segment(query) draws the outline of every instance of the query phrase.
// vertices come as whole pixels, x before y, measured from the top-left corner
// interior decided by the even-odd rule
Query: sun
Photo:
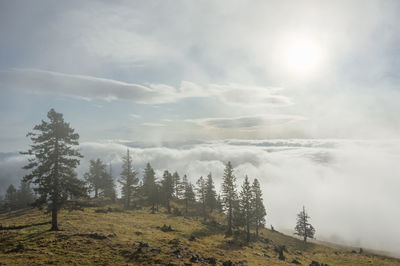
[[[320,61],[321,53],[320,49],[316,43],[311,40],[302,38],[297,38],[288,42],[287,42],[283,52],[284,54],[284,60],[286,64],[290,71],[300,74],[304,74],[308,73],[313,72],[317,69],[319,61]]]

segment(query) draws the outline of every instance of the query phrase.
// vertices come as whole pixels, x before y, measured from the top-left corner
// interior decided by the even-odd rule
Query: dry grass
[[[298,239],[265,229],[260,232],[262,241],[252,242],[247,246],[240,238],[226,238],[222,230],[204,223],[201,218],[185,218],[161,213],[151,214],[148,209],[131,211],[100,213],[95,212],[96,208],[88,208],[83,211],[62,211],[59,218],[61,231],[57,232],[49,232],[49,225],[36,226],[17,230],[2,231],[0,237],[0,265],[48,265],[52,264],[63,265],[148,265],[172,263],[178,265],[183,265],[190,262],[193,252],[204,258],[214,257],[219,265],[227,259],[237,263],[241,261],[251,265],[295,265],[290,262],[295,259],[303,265],[308,265],[313,260],[331,265],[400,265],[400,260],[370,253],[356,254],[345,248],[336,248],[313,243],[304,244]],[[50,217],[37,210],[27,210],[22,212],[0,215],[0,223],[5,226],[29,224],[49,221]],[[284,252],[286,261],[279,260],[274,248],[280,245],[285,245],[288,252]],[[165,224],[170,226],[177,231],[164,232],[159,228]],[[149,247],[141,248],[142,252],[138,252],[140,242],[148,243]],[[189,240],[192,235],[197,236],[195,241]],[[214,217],[221,222],[222,217]]]

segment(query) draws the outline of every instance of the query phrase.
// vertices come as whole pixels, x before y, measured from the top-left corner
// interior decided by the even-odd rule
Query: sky
[[[268,213],[267,220],[277,228],[291,229],[297,211],[305,204],[315,222],[317,237],[396,252],[400,249],[396,224],[400,218],[400,197],[394,187],[400,187],[398,163],[400,156],[400,103],[399,73],[400,67],[400,3],[396,1],[109,1],[18,1],[0,1],[0,194],[10,183],[18,184],[25,161],[17,152],[29,149],[28,132],[45,117],[51,107],[64,114],[64,118],[80,135],[81,149],[85,156],[78,171],[83,175],[88,160],[97,157],[116,165],[113,170],[117,179],[121,156],[129,146],[139,173],[148,160],[160,172],[166,168],[189,174],[192,181],[212,170],[217,183],[221,180],[224,162],[231,160],[236,168],[239,182],[245,173],[262,181]]]

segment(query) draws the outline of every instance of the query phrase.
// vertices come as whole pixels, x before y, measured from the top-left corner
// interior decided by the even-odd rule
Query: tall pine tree
[[[195,200],[195,195],[194,191],[193,186],[188,180],[187,176],[185,175],[184,174],[182,183],[183,189],[183,197],[185,204],[185,215],[189,214],[188,213],[188,211],[189,203],[196,201]]]
[[[198,199],[202,207],[202,216],[203,216],[205,220],[207,216],[206,209],[206,182],[202,176],[196,181],[197,186],[196,190],[197,190]]]
[[[157,203],[158,191],[156,183],[156,179],[154,170],[151,166],[150,163],[147,163],[146,167],[144,170],[143,185],[142,190],[143,188],[143,193],[144,195],[151,204],[152,206],[152,213],[156,212],[155,211],[155,204]]]
[[[255,178],[253,182],[252,187],[254,203],[254,223],[256,231],[256,238],[258,238],[259,233],[259,229],[260,227],[265,225],[265,222],[266,210],[263,202],[262,193],[258,179]]]
[[[116,198],[116,193],[114,179],[112,173],[112,167],[110,163],[109,167],[109,171],[103,173],[102,182],[101,186],[103,191],[102,195],[106,198],[110,199],[113,202],[115,202]]]
[[[135,190],[137,183],[138,185],[139,180],[136,176],[136,172],[133,168],[132,161],[132,159],[129,153],[129,149],[127,149],[127,155],[122,157],[123,162],[122,167],[122,171],[120,175],[119,183],[121,184],[121,191],[122,197],[124,200],[125,207],[128,208],[130,207],[130,202],[134,195]]]
[[[180,198],[181,196],[181,189],[182,187],[180,177],[177,171],[175,171],[172,176],[174,188],[174,195],[176,198]]]
[[[236,179],[233,173],[233,168],[230,161],[226,165],[224,172],[222,187],[222,192],[224,205],[227,212],[227,225],[228,223],[227,235],[232,235],[233,213],[234,206],[236,199],[237,201],[236,184]]]
[[[51,109],[47,115],[49,121],[42,121],[41,125],[36,125],[31,132],[27,134],[33,143],[28,151],[21,154],[30,155],[29,164],[24,167],[24,169],[33,171],[24,177],[24,182],[31,182],[35,184],[35,190],[39,196],[35,202],[37,206],[47,205],[52,214],[52,225],[51,230],[58,230],[58,212],[71,196],[82,196],[85,192],[83,182],[78,179],[74,170],[79,164],[80,160],[83,156],[74,147],[79,145],[79,135],[70,127],[69,123],[64,122],[63,115]]]
[[[242,215],[244,224],[246,229],[246,241],[249,242],[250,240],[250,227],[253,217],[253,201],[254,203],[253,195],[250,183],[246,174],[242,187],[240,194],[239,202],[240,206],[240,211]]]
[[[163,175],[163,179],[161,182],[161,186],[163,198],[163,201],[165,205],[167,208],[168,213],[171,213],[171,209],[170,202],[172,200],[174,191],[174,187],[172,175],[168,172],[170,171],[165,170]]]
[[[216,193],[214,184],[213,180],[212,175],[210,172],[209,175],[207,177],[206,183],[205,202],[206,207],[209,209],[210,213],[212,213],[216,207],[217,202],[216,201]]]

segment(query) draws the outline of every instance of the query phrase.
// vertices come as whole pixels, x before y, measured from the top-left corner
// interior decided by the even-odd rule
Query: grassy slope
[[[88,208],[83,211],[61,212],[59,219],[62,231],[56,232],[48,232],[50,225],[35,226],[19,230],[13,230],[0,232],[0,265],[25,265],[74,264],[78,265],[99,264],[113,265],[124,264],[146,264],[153,265],[160,261],[164,264],[171,263],[182,265],[189,263],[192,251],[203,257],[215,257],[219,265],[226,260],[230,260],[234,262],[247,261],[247,265],[295,265],[290,263],[293,259],[297,259],[302,265],[308,265],[313,260],[331,265],[400,265],[400,260],[364,252],[364,254],[355,254],[344,248],[335,248],[311,243],[305,244],[295,238],[267,230],[262,230],[262,237],[271,240],[268,244],[261,242],[253,242],[248,246],[241,246],[239,241],[229,241],[233,238],[225,238],[222,231],[203,224],[200,219],[177,217],[163,213],[150,214],[148,210],[142,210],[102,213],[96,213],[94,208]],[[18,213],[0,214],[0,223],[4,226],[28,224],[49,221],[50,217],[37,210],[28,210]],[[278,255],[274,250],[275,245],[286,245],[288,252],[283,252],[287,259],[283,261],[278,259]],[[168,232],[162,232],[159,227],[164,224],[170,225],[180,231]],[[135,253],[140,241],[149,243],[149,248],[144,248],[144,253]],[[192,234],[198,237],[194,241],[188,241]],[[172,253],[180,248],[179,257]],[[96,239],[99,235],[108,237],[104,239]]]

